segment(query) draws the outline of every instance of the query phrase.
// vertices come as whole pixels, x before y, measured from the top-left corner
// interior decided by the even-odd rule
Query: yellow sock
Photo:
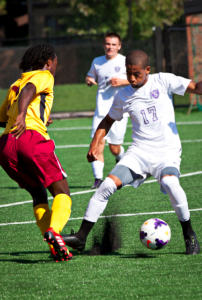
[[[71,199],[68,195],[64,194],[59,194],[54,198],[51,210],[51,220],[50,225],[56,233],[60,233],[67,222],[70,216],[71,212],[71,207],[72,203]]]
[[[50,226],[51,214],[51,212],[49,208],[48,204],[39,204],[33,208],[34,214],[36,221],[36,223],[40,230],[42,234],[43,237],[45,232]],[[50,249],[54,246],[50,245],[49,246]]]

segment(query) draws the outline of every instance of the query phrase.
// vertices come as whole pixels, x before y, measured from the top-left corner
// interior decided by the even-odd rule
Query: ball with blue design
[[[161,249],[167,245],[171,238],[171,231],[169,225],[164,221],[160,219],[154,218],[152,218],[143,223],[140,229],[140,239],[143,245],[147,248],[153,250],[157,250]]]

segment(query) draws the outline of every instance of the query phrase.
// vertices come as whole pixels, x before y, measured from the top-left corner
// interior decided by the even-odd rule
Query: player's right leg
[[[96,189],[99,188],[99,187],[103,181],[103,177],[104,161],[104,156],[103,154],[105,146],[105,140],[103,139],[99,144],[99,151],[98,160],[92,162],[91,164],[95,181],[92,187],[92,189]]]
[[[105,146],[105,141],[104,139],[100,142],[99,147],[99,153],[98,160],[95,161],[91,163],[91,165],[94,177],[94,183],[92,187],[92,189],[96,189],[99,188],[99,187],[103,181],[103,177],[104,161],[104,156],[103,154]],[[102,121],[103,117],[98,117],[96,113],[95,114],[93,118],[91,134],[91,138],[93,138],[96,130],[100,122]]]

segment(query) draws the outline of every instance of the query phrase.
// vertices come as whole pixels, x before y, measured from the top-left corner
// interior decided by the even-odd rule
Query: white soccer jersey
[[[181,145],[175,121],[174,111],[173,107],[172,94],[184,95],[189,83],[191,80],[187,79],[168,73],[157,73],[159,74],[150,75],[146,84],[138,89],[133,88],[131,85],[118,92],[115,98],[109,113],[110,117],[115,120],[121,120],[123,116],[123,113],[128,112],[130,116],[133,125],[132,132],[133,146],[151,150],[153,154],[157,153],[167,153],[170,151],[180,151]]]
[[[119,90],[124,88],[122,86],[116,87],[112,87],[108,81],[113,77],[115,77],[123,79],[127,79],[126,73],[125,60],[125,56],[118,54],[115,58],[108,60],[105,55],[95,58],[92,63],[91,68],[87,74],[89,76],[95,79],[98,83],[98,87],[96,99],[96,113],[100,117],[105,117],[108,112],[112,104],[114,97]]]

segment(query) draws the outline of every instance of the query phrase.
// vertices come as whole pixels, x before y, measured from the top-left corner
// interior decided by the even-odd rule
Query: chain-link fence
[[[0,39],[0,88],[8,88],[20,75],[20,71],[18,65],[23,54],[29,45],[40,43],[49,43],[53,45],[58,57],[58,66],[55,81],[55,85],[64,84],[71,84],[84,83],[86,75],[94,58],[99,56],[104,55],[103,44],[103,35],[70,35],[62,37],[53,37],[26,39]],[[123,40],[120,53],[126,55],[132,49],[140,49],[148,53],[150,59],[151,73],[160,72],[170,72],[182,77],[190,78],[195,81],[202,80],[201,70],[202,58],[202,41],[201,37],[202,33],[202,24],[190,26],[165,27],[163,31],[159,28],[155,28],[153,37],[142,41],[127,41]],[[184,97],[179,103],[174,100],[174,104],[189,105],[190,100],[189,97]]]

